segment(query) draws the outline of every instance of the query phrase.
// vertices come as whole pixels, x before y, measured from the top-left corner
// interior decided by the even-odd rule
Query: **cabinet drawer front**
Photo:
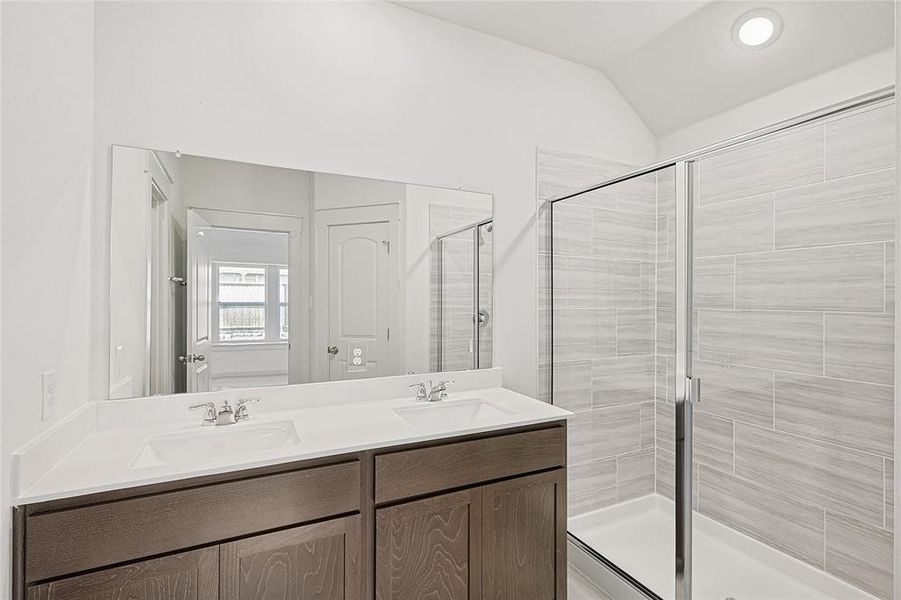
[[[395,452],[375,456],[375,503],[383,503],[557,467],[565,466],[566,456],[565,426],[555,426],[549,428]]]
[[[30,516],[26,523],[26,580],[30,583],[99,567],[179,550],[340,514],[355,512],[360,508],[360,465],[357,460],[343,463],[153,495]]]

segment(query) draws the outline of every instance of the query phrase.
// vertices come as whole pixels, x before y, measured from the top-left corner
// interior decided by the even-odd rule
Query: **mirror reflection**
[[[250,164],[116,145],[113,150],[110,256],[110,398],[121,398],[491,367],[493,315],[493,198],[488,194]]]

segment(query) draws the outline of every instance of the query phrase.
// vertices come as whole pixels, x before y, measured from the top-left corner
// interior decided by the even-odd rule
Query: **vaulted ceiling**
[[[612,81],[656,135],[661,136],[728,109],[892,46],[893,42],[893,6],[891,0],[774,0],[758,2],[739,0],[597,0],[591,1],[403,0],[396,3],[416,11],[600,70]],[[741,48],[732,42],[731,25],[744,13],[763,6],[778,11],[785,24],[780,38],[768,48],[756,50]]]

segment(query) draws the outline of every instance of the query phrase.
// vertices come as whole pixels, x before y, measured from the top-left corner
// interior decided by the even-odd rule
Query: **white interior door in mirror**
[[[189,266],[188,289],[189,306],[188,313],[188,338],[187,343],[188,353],[185,360],[188,375],[187,380],[188,392],[210,391],[210,372],[209,361],[211,346],[211,274],[210,251],[211,225],[194,210],[188,210],[188,262]]]
[[[392,306],[397,285],[392,250],[396,251],[396,228],[388,220],[379,222],[335,224],[329,226],[327,255],[328,271],[328,316],[329,346],[327,350],[329,365],[329,381],[381,376],[393,373],[392,358],[394,354],[390,334]]]

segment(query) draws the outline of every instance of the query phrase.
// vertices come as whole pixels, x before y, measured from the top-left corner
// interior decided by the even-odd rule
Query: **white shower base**
[[[695,513],[693,519],[693,600],[723,600],[731,597],[737,600],[876,600],[874,596],[702,515]],[[570,532],[665,600],[674,598],[675,543],[674,522],[674,502],[655,494],[569,519],[568,526]],[[589,574],[603,590],[612,593],[615,582],[603,581],[603,569]]]

